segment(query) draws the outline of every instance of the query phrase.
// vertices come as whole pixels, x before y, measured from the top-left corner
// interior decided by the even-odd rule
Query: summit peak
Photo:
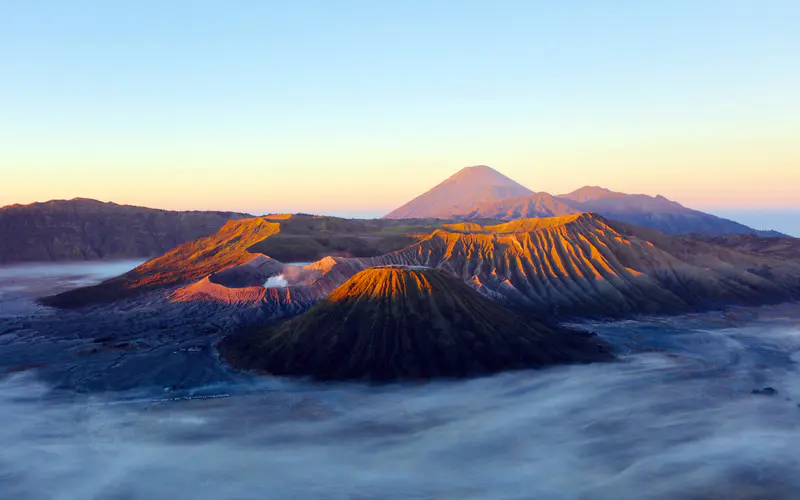
[[[481,203],[493,202],[504,199],[530,195],[532,191],[487,165],[476,165],[463,168],[433,188],[385,216],[385,218],[396,219],[423,217],[434,217],[446,219],[469,210],[476,204]]]

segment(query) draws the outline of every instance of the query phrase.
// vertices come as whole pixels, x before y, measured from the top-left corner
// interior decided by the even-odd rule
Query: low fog
[[[113,397],[57,395],[27,374],[8,377],[0,385],[0,486],[9,498],[49,499],[216,498],[398,498],[552,499],[585,498],[797,498],[800,493],[800,409],[794,399],[800,388],[794,369],[769,369],[765,382],[779,391],[775,396],[752,394],[754,382],[748,362],[736,367],[654,353],[631,355],[622,363],[513,373],[469,381],[371,387],[349,384],[321,385],[264,379],[263,385],[235,395],[221,387],[218,398],[174,401],[156,395],[126,402]],[[766,332],[776,349],[799,347],[800,334],[797,330]],[[732,357],[742,346],[733,335],[724,333]]]
[[[177,392],[151,386],[128,391],[78,393],[68,389],[57,389],[34,369],[0,376],[0,498],[98,500],[172,498],[219,499],[581,499],[800,499],[800,380],[795,364],[800,358],[800,306],[788,305],[761,309],[738,308],[728,312],[581,325],[609,339],[621,355],[621,362],[509,373],[474,380],[376,386],[348,383],[325,384],[265,377],[221,381]]]
[[[40,309],[35,303],[37,297],[59,293],[70,289],[93,284],[129,271],[143,262],[142,260],[120,260],[118,261],[59,263],[41,263],[21,264],[10,266],[0,266],[0,318],[28,314]]]

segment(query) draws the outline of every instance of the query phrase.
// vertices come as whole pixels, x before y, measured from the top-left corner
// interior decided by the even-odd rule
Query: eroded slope
[[[587,335],[547,326],[484,297],[444,271],[433,269],[389,268],[369,268],[358,273],[305,313],[281,324],[227,339],[220,345],[224,357],[236,367],[284,375],[309,375],[323,379],[374,379],[457,377],[514,369],[533,368],[552,364],[606,360],[611,357],[600,340]]]
[[[252,253],[255,244],[279,238],[287,222],[262,219],[228,227],[217,236],[184,246],[125,275],[92,289],[81,289],[63,295],[70,300],[120,296],[121,291],[182,286],[168,295],[173,301],[255,305],[278,312],[297,312],[321,299],[352,276],[368,267],[388,265],[414,265],[441,269],[489,297],[547,315],[620,315],[688,311],[731,304],[759,304],[794,299],[800,290],[800,263],[742,252],[691,239],[666,235],[657,231],[608,220],[594,214],[575,214],[558,218],[530,219],[483,226],[476,223],[447,225],[426,235],[415,235],[416,242],[401,249],[372,257],[328,257],[303,266],[291,266],[270,257]],[[269,276],[285,275],[288,287],[265,289],[262,285]],[[350,224],[354,222],[299,220],[296,224]],[[301,230],[295,230],[297,238],[302,239]]]
[[[800,289],[800,268],[790,263],[737,252],[711,245],[691,242],[654,231],[610,222],[593,213],[541,221],[515,221],[510,228],[500,226],[501,234],[465,234],[438,230],[428,238],[401,251],[378,258],[373,262],[423,265],[445,269],[491,296],[499,296],[539,310],[572,314],[619,314],[689,310],[730,303],[752,303],[785,300],[795,297]],[[506,233],[514,224],[525,231],[517,233]]]

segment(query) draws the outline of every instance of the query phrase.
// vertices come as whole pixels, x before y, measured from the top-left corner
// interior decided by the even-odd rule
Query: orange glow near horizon
[[[176,162],[187,166],[171,167],[163,160],[143,161],[151,167],[121,164],[110,168],[84,161],[79,167],[59,162],[27,162],[26,168],[4,170],[4,182],[0,194],[0,205],[20,204],[78,197],[175,210],[228,210],[254,213],[287,212],[329,213],[346,212],[381,213],[390,211],[431,188],[464,166],[482,163],[489,165],[534,191],[544,191],[555,195],[567,193],[586,185],[595,185],[622,192],[660,195],[694,208],[800,209],[800,150],[799,146],[774,149],[731,148],[723,154],[718,151],[666,151],[662,148],[616,151],[605,150],[512,151],[498,157],[498,161],[484,161],[488,155],[479,151],[457,155],[462,158],[458,164],[435,156],[431,159],[407,155],[391,161],[371,161],[347,162],[343,155],[329,160],[323,168],[308,161],[265,161],[287,165],[281,168],[256,166],[253,161],[242,161],[240,166],[216,168],[214,157],[202,163]]]
[[[799,2],[778,2],[630,2],[588,9],[587,2],[512,2],[502,8],[486,2],[469,2],[456,8],[446,2],[368,2],[344,10],[334,3],[254,2],[233,6],[192,2],[190,11],[171,2],[136,2],[135,10],[124,2],[49,2],[45,9],[32,2],[5,2],[0,44],[4,48],[0,98],[0,205],[82,197],[169,209],[208,209],[252,212],[387,213],[469,165],[487,164],[532,190],[559,195],[590,184],[626,193],[659,194],[693,208],[800,209],[800,70]],[[491,33],[491,43],[474,33]]]

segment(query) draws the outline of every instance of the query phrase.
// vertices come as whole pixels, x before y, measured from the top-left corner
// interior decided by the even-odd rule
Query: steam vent
[[[376,381],[398,379],[425,379],[441,377],[462,377],[515,369],[534,368],[555,364],[610,360],[612,355],[598,337],[542,324],[486,298],[460,281],[439,270],[411,267],[378,267],[364,270],[352,277],[304,314],[278,324],[226,338],[220,345],[221,354],[234,367],[279,375],[311,376],[318,379],[363,379]]]

